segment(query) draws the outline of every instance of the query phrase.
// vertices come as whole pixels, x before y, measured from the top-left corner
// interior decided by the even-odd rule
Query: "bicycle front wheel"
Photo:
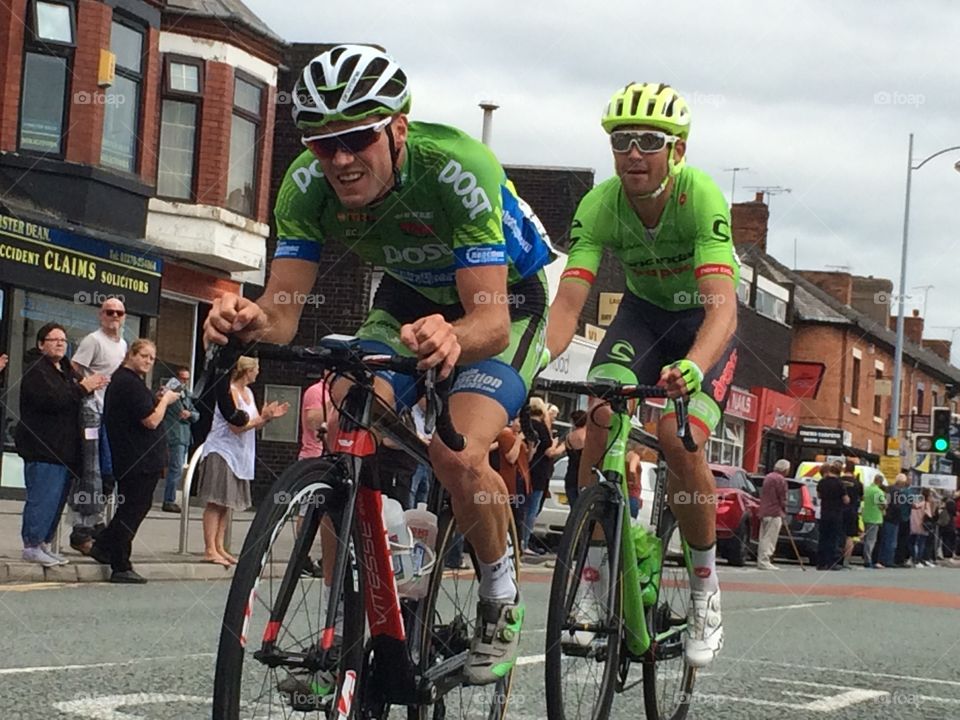
[[[603,485],[595,485],[581,492],[567,522],[559,548],[550,594],[546,633],[546,654],[545,669],[547,712],[549,720],[602,720],[608,717],[616,685],[621,641],[622,600],[620,583],[622,562],[613,563],[620,555],[614,551],[620,541],[617,535],[617,514],[623,511],[611,489]]]
[[[647,610],[647,619],[650,636],[654,639],[653,650],[653,662],[644,662],[643,667],[644,701],[647,720],[684,720],[688,712],[697,671],[686,663],[683,651],[683,634],[686,627],[690,596],[689,575],[683,555],[681,536],[677,522],[669,510],[664,510],[657,532],[662,544],[662,574],[656,604]]]
[[[418,674],[423,675],[431,669],[467,651],[475,631],[480,573],[478,560],[472,548],[460,532],[456,519],[448,509],[441,515],[438,532],[436,562],[430,581],[429,591],[420,604],[417,629],[420,635],[417,651]],[[514,669],[496,683],[483,686],[461,685],[450,690],[433,704],[409,708],[408,720],[502,720],[506,715],[512,684]],[[515,525],[511,519],[508,532],[508,549],[512,551],[514,580],[519,588],[519,542]]]
[[[347,677],[348,691],[362,670],[364,629],[362,580],[349,553],[342,595],[338,600],[343,618],[338,659],[329,660],[330,668],[316,668],[321,631],[325,624],[327,607],[323,602],[323,581],[320,577],[318,526],[326,514],[339,526],[344,494],[342,465],[325,458],[300,461],[285,470],[262,501],[246,538],[227,599],[220,636],[214,684],[213,717],[217,720],[256,720],[291,717],[322,719],[337,717],[336,700]],[[316,692],[318,671],[336,679],[325,692]],[[359,715],[352,707],[349,718]],[[358,546],[355,536],[350,545]]]

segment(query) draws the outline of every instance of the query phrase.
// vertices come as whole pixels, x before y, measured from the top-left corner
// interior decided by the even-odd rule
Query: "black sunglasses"
[[[354,155],[367,149],[378,140],[382,132],[392,120],[391,116],[371,125],[332,134],[312,136],[302,138],[302,143],[316,155],[325,159],[331,158],[340,150]]]

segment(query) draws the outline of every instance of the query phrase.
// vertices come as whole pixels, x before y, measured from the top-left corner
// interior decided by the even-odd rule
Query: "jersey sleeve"
[[[733,245],[729,207],[719,187],[704,173],[695,186],[693,201],[695,203],[697,222],[694,250],[694,274],[697,281],[704,278],[727,277],[736,283],[739,273],[739,269]]]
[[[325,239],[319,223],[320,211],[323,201],[323,178],[318,161],[306,150],[289,167],[278,192],[274,213],[278,241],[273,259],[288,258],[317,262]]]
[[[586,194],[579,204],[571,225],[569,252],[565,269],[561,276],[561,280],[570,279],[593,285],[603,254],[604,246],[597,228],[600,212],[603,205],[601,201],[602,186],[598,186]]]
[[[451,237],[456,269],[507,264],[508,256],[502,224],[503,210],[501,186],[506,180],[504,171],[489,149],[477,141],[466,143],[461,140],[456,146],[456,153],[445,152],[446,160],[440,163],[438,182],[442,205],[451,223]]]

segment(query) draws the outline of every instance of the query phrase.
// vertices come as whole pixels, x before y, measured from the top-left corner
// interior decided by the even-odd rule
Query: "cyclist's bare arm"
[[[705,300],[704,304],[705,314],[703,322],[696,335],[693,345],[687,354],[687,358],[695,362],[705,373],[720,360],[737,327],[737,298],[734,284],[731,279],[723,277],[712,277],[698,280],[698,290]]]
[[[207,341],[223,344],[227,342],[227,335],[236,334],[245,342],[256,340],[282,344],[291,342],[295,336],[306,297],[313,287],[317,273],[317,263],[298,259],[278,258],[273,261],[270,275],[264,294],[255,302],[232,293],[227,293],[215,300],[204,326],[204,336]]]
[[[462,268],[456,272],[456,285],[465,315],[453,324],[461,349],[460,362],[466,364],[495,356],[507,348],[510,341],[510,318],[507,300],[507,265]]]
[[[551,357],[555,358],[568,347],[575,334],[579,318],[590,291],[590,286],[578,280],[566,279],[560,282],[557,294],[551,306],[548,314],[547,337],[547,344]]]

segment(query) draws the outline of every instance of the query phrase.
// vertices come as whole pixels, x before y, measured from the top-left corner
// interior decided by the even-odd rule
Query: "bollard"
[[[179,550],[179,554],[188,554],[190,495],[192,486],[202,453],[203,449],[203,444],[201,444],[192,455],[188,464],[187,469],[182,482],[182,505],[180,535]]]

